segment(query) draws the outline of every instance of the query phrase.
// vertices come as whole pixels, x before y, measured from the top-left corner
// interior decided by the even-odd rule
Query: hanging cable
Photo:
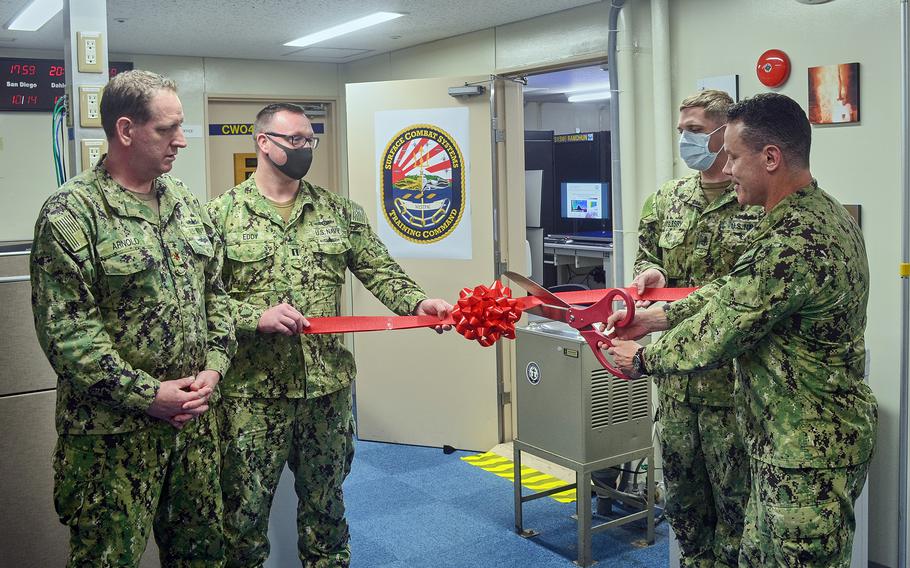
[[[65,102],[66,96],[58,98],[55,103],[52,115],[52,151],[53,155],[56,180],[58,186],[62,185],[65,181],[65,164],[63,156],[64,138],[64,132]]]
[[[60,123],[60,134],[59,155],[60,167],[62,182],[65,182],[67,177],[66,171],[66,151],[65,147],[66,143],[66,133],[67,131],[65,122],[66,108],[65,100],[61,105],[61,111],[58,119]]]
[[[57,140],[57,132],[56,130],[58,110],[56,104],[52,114],[51,134],[52,132],[52,156],[54,164],[54,172],[58,187],[60,184],[60,179],[58,159]]]

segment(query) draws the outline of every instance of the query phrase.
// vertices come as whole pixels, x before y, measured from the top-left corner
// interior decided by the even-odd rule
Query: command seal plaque
[[[450,235],[462,218],[465,200],[465,187],[463,155],[453,137],[439,127],[429,124],[416,124],[398,132],[390,141],[383,154],[381,178],[381,197],[384,216],[394,231],[403,238],[414,243],[423,244],[438,242]]]

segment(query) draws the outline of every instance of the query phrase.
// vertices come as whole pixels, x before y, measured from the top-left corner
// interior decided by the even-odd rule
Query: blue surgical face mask
[[[709,147],[710,137],[716,132],[726,125],[722,125],[710,133],[695,133],[684,130],[681,134],[679,140],[679,150],[680,156],[689,168],[699,171],[704,171],[709,169],[714,163],[719,152],[710,152]]]

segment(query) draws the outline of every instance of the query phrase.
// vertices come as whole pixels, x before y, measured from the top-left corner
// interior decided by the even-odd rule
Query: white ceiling
[[[248,59],[344,63],[382,53],[593,3],[598,0],[107,0],[109,51],[119,54],[175,55]],[[36,32],[10,31],[4,28],[30,0],[0,0],[0,48],[62,50],[63,17],[61,12]],[[404,17],[304,48],[284,47],[284,42],[376,11],[404,12]]]
[[[606,66],[597,65],[577,68],[561,70],[527,77],[527,85],[524,90],[524,101],[529,102],[567,102],[567,96],[571,94],[582,94],[609,90],[609,76]],[[601,100],[600,104],[608,104],[606,100]]]

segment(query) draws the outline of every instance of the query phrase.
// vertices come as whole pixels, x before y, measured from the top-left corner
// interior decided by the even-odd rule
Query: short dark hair
[[[253,134],[254,138],[267,130],[273,116],[279,112],[285,111],[300,115],[305,115],[304,109],[299,105],[291,103],[282,102],[280,103],[273,103],[268,105],[258,112],[256,118],[254,125]]]
[[[177,89],[176,84],[173,80],[149,71],[141,70],[129,70],[118,74],[109,81],[103,90],[100,106],[101,119],[103,128],[108,139],[112,139],[115,135],[117,120],[121,117],[127,117],[141,124],[145,123],[151,119],[150,101],[158,91],[165,89],[176,93]]]
[[[745,145],[756,152],[768,145],[774,145],[779,147],[787,160],[798,166],[808,167],[811,144],[811,126],[805,112],[797,102],[787,96],[776,93],[762,93],[734,104],[727,113],[728,123],[742,122],[742,138]]]

